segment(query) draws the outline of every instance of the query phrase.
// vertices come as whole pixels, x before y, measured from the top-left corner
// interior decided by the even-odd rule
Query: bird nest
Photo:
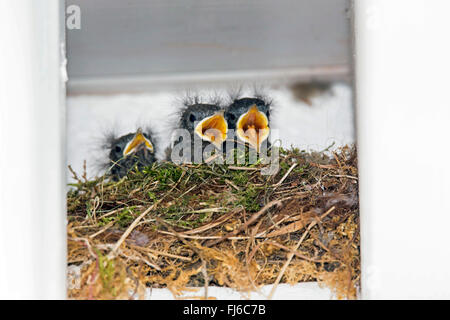
[[[144,298],[147,288],[168,288],[176,298],[191,294],[191,298],[211,298],[206,294],[198,297],[195,292],[197,287],[224,286],[243,292],[255,291],[263,285],[272,285],[271,297],[279,283],[295,284],[300,282],[317,281],[320,285],[329,287],[338,298],[356,298],[360,277],[358,185],[355,147],[345,147],[336,152],[308,153],[297,150],[280,150],[279,171],[274,175],[261,175],[260,165],[231,166],[216,164],[178,165],[168,162],[155,163],[139,172],[130,172],[125,178],[115,182],[104,177],[88,180],[85,173],[80,177],[72,171],[75,181],[67,195],[68,219],[68,235],[69,297],[75,299],[115,299]]]

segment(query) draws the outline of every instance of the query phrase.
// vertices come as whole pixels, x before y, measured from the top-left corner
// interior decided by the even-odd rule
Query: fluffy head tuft
[[[99,162],[99,167],[106,171],[106,174],[110,175],[116,180],[123,177],[131,170],[135,168],[140,169],[150,165],[157,160],[156,159],[155,154],[158,149],[158,144],[156,136],[148,125],[142,131],[143,136],[150,141],[154,149],[152,153],[146,148],[141,148],[127,156],[124,156],[124,151],[128,143],[134,139],[138,130],[135,132],[129,133],[118,137],[114,129],[112,129],[104,133],[104,140],[102,147],[106,158]]]

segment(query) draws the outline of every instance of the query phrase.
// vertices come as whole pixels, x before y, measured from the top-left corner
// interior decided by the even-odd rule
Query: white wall
[[[101,146],[105,144],[105,133],[113,129],[118,137],[137,130],[139,126],[143,127],[150,126],[153,132],[158,138],[155,147],[157,157],[161,159],[165,157],[165,150],[170,144],[170,133],[177,120],[177,112],[182,105],[180,100],[187,91],[162,90],[157,92],[149,92],[145,94],[99,95],[81,95],[69,96],[67,100],[67,163],[78,173],[83,172],[84,161],[86,160],[88,178],[101,174],[105,168],[98,165],[108,163],[108,151]],[[281,145],[286,148],[293,146],[306,150],[323,150],[332,145],[331,150],[355,142],[354,131],[354,119],[351,86],[343,83],[336,83],[326,92],[320,96],[314,97],[312,106],[296,99],[291,90],[286,87],[273,88],[269,86],[264,87],[264,93],[274,100],[271,118],[271,130],[277,130]],[[219,94],[226,97],[227,87],[222,88],[217,87],[213,90],[203,90],[195,91],[205,98]],[[251,95],[253,90],[247,86],[241,93]],[[74,182],[70,174],[69,179]]]
[[[60,58],[61,51],[60,42],[62,35],[60,25],[60,1],[54,0],[43,3],[32,0],[26,1],[0,1],[0,38],[2,42],[0,53],[0,231],[0,299],[45,299],[65,298],[66,242],[65,222],[66,218],[65,208],[64,143],[64,87],[61,81]]]
[[[357,133],[359,152],[362,253],[362,298],[450,298],[450,252],[449,247],[450,203],[450,168],[449,164],[450,110],[449,101],[450,45],[448,41],[450,2],[446,0],[355,0],[356,59]]]

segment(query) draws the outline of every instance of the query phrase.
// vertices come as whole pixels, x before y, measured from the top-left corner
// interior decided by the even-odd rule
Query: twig
[[[310,163],[310,165],[316,167],[326,169],[337,169],[337,166],[335,165],[327,165],[314,163]]]
[[[336,153],[336,152],[333,151],[333,155],[335,159],[335,160],[339,166],[339,168],[342,168],[341,162],[340,161]]]
[[[183,171],[179,179],[174,185],[165,195],[152,205],[146,210],[138,216],[122,235],[121,237],[116,243],[111,251],[108,255],[108,259],[112,259],[114,257],[117,250],[129,235],[132,231],[138,224],[141,219],[156,207],[159,203],[163,201],[167,195],[171,193],[177,186],[187,171]]]
[[[165,256],[181,260],[186,261],[192,261],[192,259],[191,258],[173,254],[168,253],[148,248],[136,246],[133,246],[145,251],[158,255]]]
[[[231,181],[227,179],[223,180],[229,185],[231,186],[238,191],[241,191],[241,189],[231,182]]]
[[[261,169],[257,168],[246,167],[232,166],[228,166],[228,169],[233,170],[238,170],[253,171],[257,171]]]
[[[96,259],[98,258],[97,254],[94,253],[88,239],[84,238],[74,238],[72,237],[68,239],[71,240],[79,242],[84,242],[89,252],[94,259]]]
[[[110,222],[109,222],[106,226],[95,233],[89,236],[90,239],[92,239],[104,232],[112,226],[115,222],[116,221],[112,221]]]
[[[218,207],[216,208],[208,208],[196,210],[191,211],[187,211],[185,212],[186,214],[199,213],[219,213],[225,211],[226,211],[227,208],[223,207]]]
[[[280,185],[281,185],[291,172],[297,165],[297,163],[294,163],[288,170],[284,176],[283,176],[279,182],[274,185],[275,189],[276,188]]]
[[[185,239],[204,240],[220,240],[221,243],[223,240],[247,240],[253,238],[250,236],[230,236],[225,238],[222,236],[203,236],[187,235],[183,233],[165,231],[161,230],[157,230],[158,233],[160,233],[173,236],[178,237]],[[257,239],[265,238],[265,236],[256,235],[254,238]]]
[[[333,177],[346,178],[357,180],[358,180],[358,178],[353,176],[347,175],[329,175]]]
[[[263,240],[265,241],[262,241],[255,246],[254,247],[250,253],[246,258],[246,264],[248,265],[253,257],[256,253],[256,252],[262,245],[266,243],[267,240]],[[253,239],[255,238],[253,235]]]
[[[161,271],[161,268],[155,264],[152,263],[146,259],[142,257],[131,256],[126,254],[121,250],[119,250],[118,253],[122,256],[133,261],[139,262],[142,261],[149,266],[157,270],[157,271]]]
[[[184,232],[184,234],[194,234],[208,230],[217,226],[223,223],[233,216],[236,213],[240,211],[241,210],[232,210],[231,212],[227,214],[222,216],[214,222],[208,224],[195,229],[192,229]]]
[[[318,222],[324,218],[333,211],[337,207],[333,206],[317,220],[312,221],[305,231],[302,236],[292,250],[288,255],[287,259],[280,272],[275,282],[272,287],[272,288],[268,297],[269,300],[271,300],[279,283],[292,259],[294,255],[294,252],[297,251],[300,245],[306,237],[309,232]]]
[[[116,243],[109,254],[108,255],[108,259],[112,259],[115,256],[116,252],[121,245],[137,225],[141,219],[156,207],[156,205],[160,203],[163,198],[161,198],[161,199],[152,205],[146,210],[138,216],[122,235],[121,237]]]
[[[270,244],[275,246],[288,252],[289,253],[293,254],[298,257],[305,260],[316,263],[320,263],[331,262],[327,260],[319,260],[313,259],[294,251],[290,248],[276,242],[274,241],[268,240],[267,239],[266,244]]]
[[[234,236],[238,234],[243,230],[247,228],[248,226],[252,224],[263,214],[273,207],[281,205],[282,201],[283,200],[275,200],[270,202],[266,205],[259,211],[251,216],[249,220],[237,229],[231,232],[219,239],[208,244],[207,242],[206,246],[212,246],[217,244],[230,237]]]
[[[202,261],[202,272],[204,279],[204,286],[205,290],[204,295],[204,299],[206,300],[208,299],[208,295],[209,279],[207,271],[207,265],[206,261],[202,258],[201,257]]]
[[[72,165],[68,165],[68,168],[69,170],[72,174],[72,178],[78,182],[78,184],[82,185],[83,183],[83,182],[78,176],[71,166]]]

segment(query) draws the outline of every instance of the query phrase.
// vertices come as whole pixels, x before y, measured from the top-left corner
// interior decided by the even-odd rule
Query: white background
[[[60,18],[62,9],[57,1],[48,1],[44,4],[36,1],[0,1],[0,37],[1,41],[0,58],[0,271],[0,299],[53,299],[65,297],[66,261],[65,194],[65,118],[65,104],[61,68],[61,45],[62,38]]]
[[[450,48],[447,35],[450,28],[450,2],[445,0],[422,1],[418,0],[356,0],[356,65],[357,125],[359,153],[362,254],[362,298],[450,298],[450,256],[448,227],[450,223],[450,169],[448,165],[450,128],[450,103],[448,98],[450,63]]]
[[[177,123],[177,111],[182,107],[180,100],[187,91],[165,90],[143,94],[95,95],[80,95],[67,97],[67,163],[78,173],[82,172],[84,160],[86,160],[88,177],[92,177],[103,172],[100,165],[108,161],[108,150],[101,147],[105,139],[105,133],[114,130],[117,136],[136,131],[139,126],[145,127],[149,125],[158,138],[156,146],[157,155],[160,159],[164,157],[164,149],[170,145],[171,130]],[[264,92],[274,100],[271,115],[271,131],[277,130],[277,135],[280,139],[283,147],[288,148],[294,146],[306,150],[323,150],[335,143],[330,150],[336,149],[344,145],[354,143],[354,111],[352,101],[352,91],[350,85],[343,83],[335,83],[331,88],[320,96],[312,98],[311,106],[295,98],[288,87],[275,88],[268,87]],[[226,98],[227,88],[220,90],[201,90],[197,92],[205,99],[216,93],[222,93]],[[252,94],[250,88],[248,94]]]

